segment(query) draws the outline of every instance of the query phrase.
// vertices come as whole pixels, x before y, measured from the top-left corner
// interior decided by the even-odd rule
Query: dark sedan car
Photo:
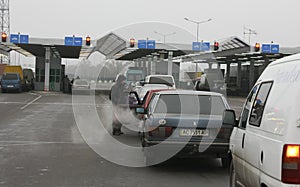
[[[174,151],[174,156],[179,157],[202,157],[221,158],[223,167],[227,167],[228,163],[227,155],[229,146],[229,140],[233,127],[222,123],[223,112],[230,107],[222,94],[210,92],[192,91],[174,90],[172,91],[162,91],[154,93],[147,109],[141,108],[137,108],[137,112],[145,114],[142,139],[142,145],[144,148],[145,161],[146,165],[151,165],[159,163],[156,159],[161,160],[162,155]]]

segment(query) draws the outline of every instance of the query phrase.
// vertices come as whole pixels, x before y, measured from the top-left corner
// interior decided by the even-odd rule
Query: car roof
[[[205,95],[218,96],[222,96],[222,94],[214,92],[202,91],[186,90],[180,90],[176,89],[178,90],[165,90],[159,91],[160,94],[171,95],[169,94],[174,94],[189,95]]]
[[[83,81],[87,81],[85,82],[89,83],[89,81],[85,79],[75,79],[74,82]]]
[[[171,75],[162,75],[158,74],[160,75],[154,74],[156,75],[149,75],[146,77],[174,77]]]
[[[151,84],[147,83],[141,88],[144,88],[151,87],[149,88],[154,87],[171,87],[165,84]]]

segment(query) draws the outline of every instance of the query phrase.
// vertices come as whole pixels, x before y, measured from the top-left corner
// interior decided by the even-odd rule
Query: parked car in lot
[[[230,167],[230,186],[243,186],[282,187],[300,187],[300,118],[299,114],[300,98],[300,54],[298,54],[272,62],[265,70],[260,77],[247,98],[242,111],[241,117],[233,131],[230,140],[230,152],[232,159]],[[232,111],[225,113],[225,117],[234,115]],[[237,123],[232,120],[231,124]]]
[[[19,74],[17,73],[6,73],[2,76],[1,81],[1,89],[3,93],[10,91],[15,91],[22,92],[23,87],[22,80]]]
[[[82,79],[75,79],[72,86],[72,94],[90,94],[90,84],[88,80]]]
[[[209,92],[178,90],[165,91],[154,92],[153,95],[149,103],[148,108],[136,108],[137,112],[145,115],[144,121],[142,139],[141,137],[143,147],[148,147],[163,143],[166,149],[176,146],[183,146],[182,150],[174,156],[183,157],[208,157],[221,158],[223,167],[226,167],[228,163],[227,155],[229,146],[229,139],[233,126],[222,124],[222,118],[224,110],[229,109],[229,106],[222,94]],[[145,161],[147,165],[154,163],[157,158],[155,154],[145,150]],[[201,146],[203,145],[208,146],[206,150],[200,152]]]

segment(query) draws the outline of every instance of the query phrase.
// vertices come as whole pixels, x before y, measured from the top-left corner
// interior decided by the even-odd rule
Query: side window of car
[[[259,85],[255,85],[257,86],[254,86],[252,90],[248,96],[242,112],[241,115],[239,127],[245,129],[247,125],[247,121],[249,113],[251,106],[251,105],[253,102],[257,92]]]
[[[264,110],[267,100],[269,94],[272,86],[273,82],[264,82],[266,83],[262,83],[260,87],[256,97],[255,98],[251,112],[249,122],[250,125],[258,126],[259,127],[261,123],[261,118],[262,120]]]
[[[154,111],[155,104],[156,104],[159,97],[160,96],[155,94],[154,98],[153,96],[152,98],[149,105],[148,109],[149,113],[153,113]]]

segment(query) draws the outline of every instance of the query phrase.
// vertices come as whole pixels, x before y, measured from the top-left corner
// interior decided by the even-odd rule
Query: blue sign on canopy
[[[20,35],[19,41],[20,39],[19,43],[24,44],[28,44],[29,42],[29,35]]]
[[[279,48],[280,50],[279,44],[262,44],[262,47],[261,52],[264,53],[279,53]]]
[[[261,51],[263,53],[270,53],[271,51],[271,44],[262,44]]]
[[[19,35],[17,34],[10,34],[10,43],[19,43]]]
[[[201,49],[201,51],[210,51],[210,43],[208,42],[202,42]]]
[[[193,42],[192,45],[192,50],[195,51],[200,51],[201,49],[201,42]]]
[[[138,48],[141,49],[146,49],[147,47],[147,41],[145,40],[138,40]]]
[[[147,49],[155,49],[156,44],[155,40],[148,40],[147,43]]]
[[[65,45],[68,46],[73,46],[73,37],[65,37]]]
[[[210,51],[210,43],[208,42],[193,42],[192,45],[192,50],[195,51]]]
[[[271,47],[271,53],[279,53],[279,44],[272,44]]]
[[[82,39],[83,41],[82,37],[74,37],[74,41],[73,45],[76,46],[82,46]]]

